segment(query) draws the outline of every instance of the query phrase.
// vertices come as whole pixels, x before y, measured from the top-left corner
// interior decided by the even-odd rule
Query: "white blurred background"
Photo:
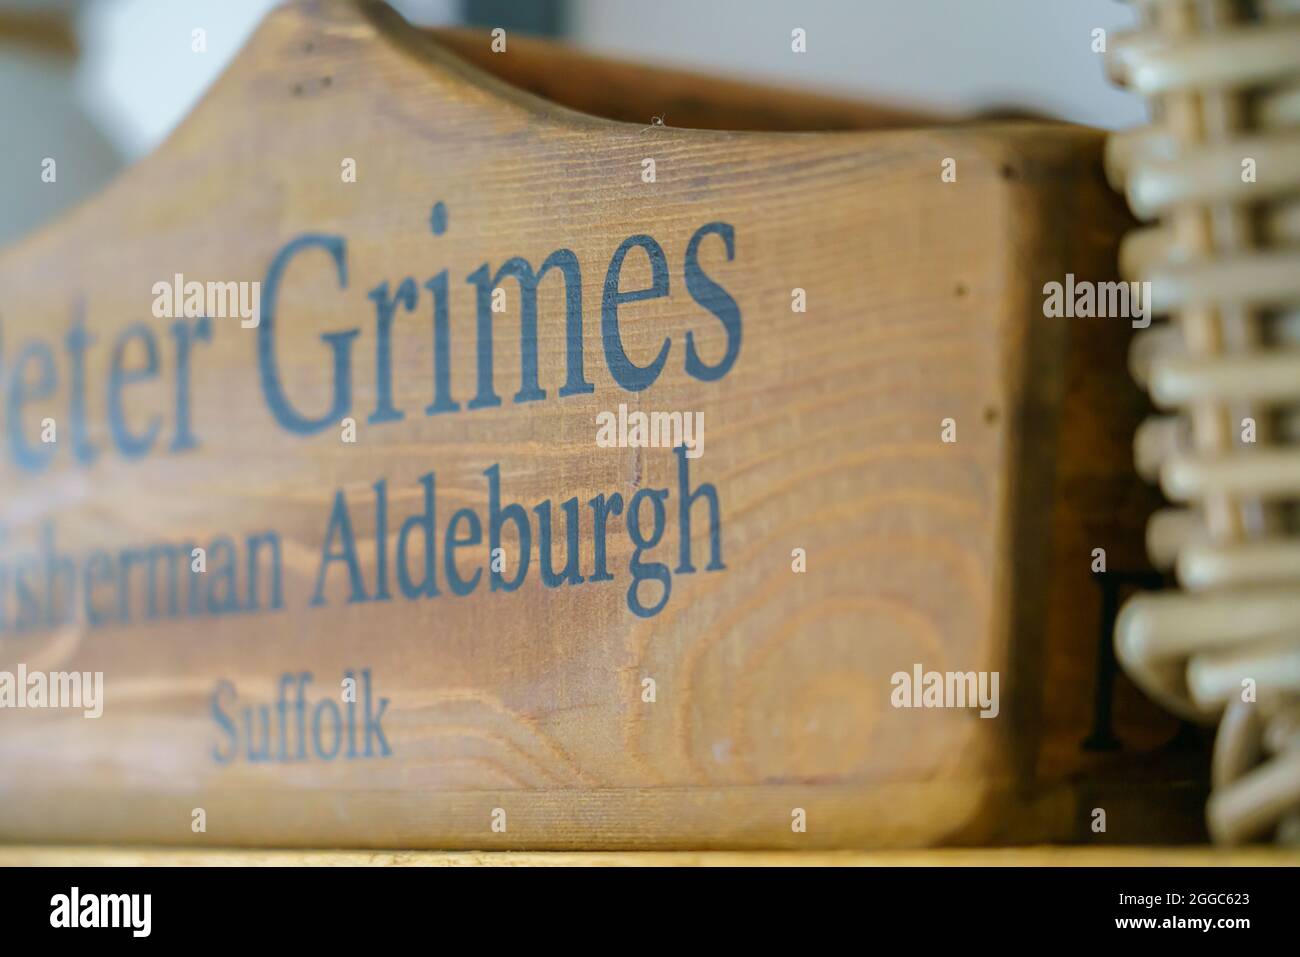
[[[393,0],[406,17],[423,26],[467,22],[554,35],[597,52],[893,103],[964,113],[992,107],[1018,107],[1106,129],[1142,123],[1145,111],[1137,99],[1107,84],[1100,55],[1092,51],[1094,29],[1122,30],[1134,23],[1132,7],[1116,0]],[[0,0],[0,244],[22,235],[110,178],[115,169],[156,147],[228,63],[276,0]],[[52,52],[14,24],[61,16],[78,45],[76,54]],[[57,184],[40,183],[40,162],[46,156],[60,156]],[[800,56],[790,52],[790,30],[806,29],[808,50]],[[207,51],[199,55],[191,51],[191,32],[198,26],[206,31]]]

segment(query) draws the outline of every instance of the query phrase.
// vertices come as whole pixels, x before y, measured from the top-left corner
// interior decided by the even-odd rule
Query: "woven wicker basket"
[[[1152,224],[1131,233],[1121,251],[1121,270],[1131,279],[1150,282],[1156,311],[1169,317],[1135,341],[1130,368],[1163,413],[1141,426],[1135,444],[1139,472],[1160,484],[1175,508],[1156,514],[1148,529],[1148,549],[1156,565],[1175,568],[1182,593],[1137,596],[1124,608],[1116,628],[1117,656],[1146,691],[1183,717],[1219,722],[1208,822],[1215,840],[1232,843],[1274,835],[1284,843],[1300,842],[1300,411],[1300,1],[1147,0],[1141,4],[1146,28],[1114,43],[1107,59],[1115,80],[1150,99],[1153,124],[1113,136],[1108,145],[1108,174],[1125,189],[1134,214]]]

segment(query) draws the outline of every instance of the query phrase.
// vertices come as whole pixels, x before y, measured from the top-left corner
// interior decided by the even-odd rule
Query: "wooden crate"
[[[376,3],[297,2],[276,12],[169,142],[89,204],[0,257],[4,425],[0,668],[104,673],[103,716],[63,710],[0,710],[0,839],[386,848],[845,848],[1072,840],[1182,840],[1198,834],[1203,749],[1169,747],[1178,729],[1109,669],[1104,598],[1145,568],[1139,531],[1153,500],[1131,471],[1130,439],[1142,406],[1124,371],[1127,321],[1044,318],[1045,282],[1110,278],[1125,213],[1100,178],[1099,132],[1042,122],[934,123],[902,113],[612,65],[510,37],[498,55],[488,34],[424,34]],[[924,670],[999,674],[998,711],[893,707],[895,674]],[[703,452],[598,445],[598,416],[619,411],[703,414]],[[261,282],[257,327],[233,317],[155,317],[176,275],[197,283]],[[528,571],[517,589],[507,587],[523,563],[517,518],[529,523]],[[566,576],[570,516],[577,514],[579,565]],[[491,533],[493,508],[508,510],[499,543]],[[1107,550],[1108,573],[1092,572],[1094,548]]]

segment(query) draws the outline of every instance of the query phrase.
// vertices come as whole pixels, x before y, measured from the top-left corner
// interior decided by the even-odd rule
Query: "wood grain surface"
[[[980,848],[874,851],[690,851],[552,852],[502,851],[493,852],[282,850],[0,846],[0,867],[34,866],[49,867],[161,867],[178,866],[229,867],[368,866],[462,867],[1047,867],[1300,867],[1300,853],[1272,847],[1239,848],[1105,847],[1040,846],[1013,848]]]
[[[103,717],[53,710],[0,712],[0,837],[9,840],[430,848],[824,848],[1186,836],[1197,771],[1149,755],[1174,731],[1125,686],[1115,693],[1141,754],[1083,755],[1094,695],[1100,596],[1087,568],[1091,546],[1135,556],[1144,506],[1126,445],[1139,405],[1123,374],[1126,322],[1043,319],[1041,285],[1066,273],[1107,278],[1123,217],[1100,181],[1097,132],[1054,124],[1017,123],[816,133],[678,129],[589,117],[506,86],[375,3],[298,2],[276,11],[167,144],[73,214],[0,256],[5,446],[0,472],[7,596],[0,667],[104,672]],[[366,674],[386,739],[368,758],[299,758],[294,721],[275,718],[281,677],[307,673],[307,706],[339,697],[343,677]],[[267,299],[278,255],[288,265],[256,330],[224,317],[182,342],[150,309],[157,281],[261,281]],[[11,580],[48,533],[80,569],[98,552],[90,610],[52,627],[24,605]],[[1001,674],[1000,713],[891,707],[891,674],[924,668]],[[703,413],[704,454],[596,445],[596,416],[619,408]],[[160,543],[209,547],[196,613],[171,613],[121,552]],[[521,503],[531,523],[530,571],[518,591],[491,588],[487,531],[493,465],[503,503]],[[438,594],[406,599],[397,584],[401,527],[425,506],[421,477],[435,473]],[[535,269],[560,249],[572,250],[580,283],[555,268],[538,283],[535,339],[527,335],[518,281],[504,277],[506,311],[482,316],[472,275],[523,256]],[[596,578],[593,497],[667,491],[663,539],[637,556],[626,514],[609,516],[604,538],[610,581]],[[550,500],[560,568],[568,499],[578,499],[581,584],[543,585],[537,504]],[[667,294],[614,304],[624,366],[611,351],[610,294],[655,287],[650,243],[634,245],[618,271],[615,252],[640,235],[663,251]],[[455,549],[452,561],[475,590],[454,595],[442,550],[452,512],[475,512],[483,541]],[[226,730],[246,706],[267,706],[271,760],[256,762]],[[272,533],[281,552],[281,607],[266,563],[248,576],[248,537]],[[697,498],[683,544],[682,463],[691,489],[716,488],[719,568],[711,570],[710,501]],[[565,294],[578,294],[586,391],[576,390]],[[664,562],[672,588],[659,611],[660,582],[633,583],[634,560]],[[363,602],[341,555],[340,507],[355,541]],[[386,343],[375,304],[398,296],[409,278],[415,308],[394,305]],[[666,362],[645,388],[628,389],[630,370],[647,369],[667,342]],[[78,378],[67,340],[79,327],[93,336]],[[439,341],[435,285],[447,269],[446,341]],[[224,568],[223,535],[236,555],[234,590],[210,577]],[[1108,835],[1088,829],[1096,802],[1115,810]],[[506,524],[507,579],[522,560],[514,526]],[[48,344],[56,383],[45,390],[37,342]],[[60,424],[52,450],[37,440],[44,417]],[[807,313],[791,311],[793,289],[806,290]],[[344,417],[355,418],[356,443],[341,441]],[[944,419],[956,421],[957,442],[941,442]],[[321,427],[287,429],[285,411]],[[277,418],[266,369],[282,394]]]

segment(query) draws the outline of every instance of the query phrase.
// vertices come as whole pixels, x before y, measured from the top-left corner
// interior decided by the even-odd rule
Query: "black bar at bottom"
[[[997,948],[1021,939],[1057,946],[1098,938],[1180,942],[1194,936],[1221,945],[1285,939],[1294,931],[1296,872],[1288,868],[798,868],[450,868],[231,868],[0,868],[0,937],[6,944],[77,936],[77,943],[161,941],[169,945],[309,944],[335,948],[351,940],[375,950],[386,946],[497,951],[510,940],[545,948],[579,941],[646,952],[721,934],[730,945],[753,934],[770,947],[778,931],[814,936],[829,947],[846,932],[858,943],[884,942],[901,931],[926,948],[950,940],[968,947]]]

